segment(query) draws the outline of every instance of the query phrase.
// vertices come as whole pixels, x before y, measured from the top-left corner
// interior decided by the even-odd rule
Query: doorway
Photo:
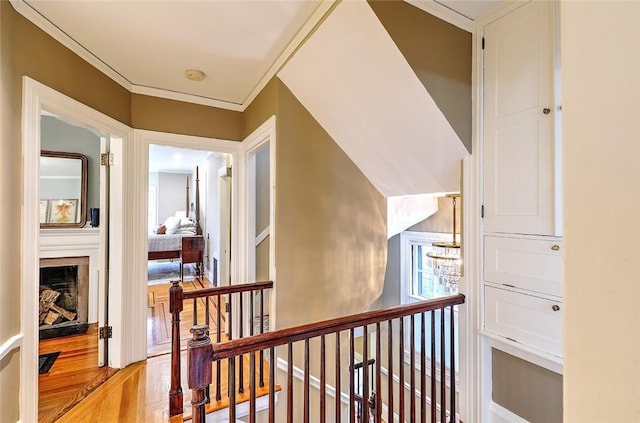
[[[173,280],[181,280],[183,289],[189,290],[219,286],[220,274],[228,273],[225,251],[220,251],[220,237],[229,231],[226,218],[231,212],[222,207],[231,207],[226,200],[227,191],[218,184],[218,169],[230,167],[231,156],[227,153],[157,144],[149,144],[149,164],[147,221],[148,231],[147,296],[147,356],[154,356],[171,352],[171,315],[169,311],[169,289]],[[180,250],[180,240],[184,237],[202,236],[204,246],[202,267],[197,263],[181,263]],[[182,326],[181,337],[185,343],[190,338],[191,304],[187,303],[181,315]]]
[[[21,361],[20,412],[25,421],[38,421],[38,397],[32,394],[38,392],[39,380],[38,370],[39,366],[40,289],[38,285],[29,282],[40,279],[40,259],[62,254],[68,257],[84,257],[88,264],[82,261],[69,267],[88,267],[87,303],[86,308],[87,318],[96,328],[106,326],[111,305],[106,301],[122,284],[118,276],[111,280],[105,269],[111,268],[116,276],[121,273],[121,260],[111,261],[107,267],[109,245],[116,251],[122,251],[122,237],[115,236],[106,225],[92,228],[89,223],[90,219],[73,227],[53,228],[41,231],[40,224],[42,213],[41,200],[40,161],[41,149],[50,148],[45,133],[49,118],[56,118],[64,128],[82,131],[95,137],[92,142],[82,147],[90,147],[99,154],[109,148],[121,160],[122,146],[130,131],[127,127],[76,101],[29,78],[24,76],[23,116],[23,178],[24,208],[21,221],[22,233],[21,257],[22,291],[20,300],[22,305],[21,328],[23,339],[21,350]],[[114,219],[108,212],[108,197],[122,192],[122,167],[113,169],[110,188],[103,171],[98,168],[97,177],[93,178],[97,185],[87,197],[87,204],[83,207],[73,198],[64,204],[67,210],[76,210],[81,214],[91,208],[104,210],[103,221],[122,224],[122,215]],[[122,358],[119,353],[120,337],[114,338],[110,347],[105,347],[103,342],[98,344],[96,332],[96,353],[91,366],[96,369],[100,366],[119,367]],[[68,318],[76,313],[67,306]],[[69,149],[72,145],[61,145],[60,150]],[[86,207],[90,200],[93,207]],[[59,295],[66,295],[73,290]]]

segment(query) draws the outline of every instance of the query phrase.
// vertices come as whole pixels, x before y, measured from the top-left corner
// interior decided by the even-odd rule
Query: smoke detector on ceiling
[[[203,72],[199,70],[195,70],[191,69],[192,70],[186,70],[185,73],[186,78],[192,81],[200,81],[204,80],[205,76],[204,72]]]

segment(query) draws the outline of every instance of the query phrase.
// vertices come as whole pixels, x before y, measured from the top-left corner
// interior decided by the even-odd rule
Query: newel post
[[[172,338],[171,361],[171,382],[169,396],[169,408],[170,416],[178,415],[183,413],[183,393],[181,385],[181,368],[180,345],[180,314],[183,309],[183,289],[180,285],[180,281],[172,281],[172,285],[169,290],[170,304],[170,312],[172,316]]]
[[[208,400],[206,390],[212,381],[212,343],[209,334],[209,327],[206,325],[196,325],[190,330],[194,337],[188,342],[188,385],[192,392],[192,423],[205,423],[205,405]]]

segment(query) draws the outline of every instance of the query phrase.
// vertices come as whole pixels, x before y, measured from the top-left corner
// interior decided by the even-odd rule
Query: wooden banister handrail
[[[261,281],[259,282],[255,282],[209,288],[190,291],[186,291],[183,295],[184,299],[191,299],[219,295],[225,295],[229,294],[253,291],[258,291],[261,289],[268,289],[273,288],[273,281]]]
[[[463,293],[451,296],[432,300],[423,301],[407,305],[402,305],[380,310],[376,310],[298,326],[221,343],[213,346],[213,359],[223,359],[264,349],[285,345],[290,343],[352,329],[367,325],[429,311],[437,310],[450,306],[463,304],[465,300]]]
[[[185,300],[193,300],[193,313],[194,325],[198,324],[198,316],[197,305],[198,301],[205,301],[205,325],[209,327],[209,305],[210,299],[217,301],[216,330],[215,342],[221,342],[222,338],[221,329],[221,314],[226,311],[220,309],[222,295],[227,297],[228,312],[232,309],[232,296],[239,296],[240,315],[244,314],[242,298],[245,295],[251,297],[250,324],[250,333],[253,333],[254,318],[259,317],[260,330],[262,333],[265,316],[264,311],[264,290],[273,289],[274,281],[263,281],[188,291],[184,290],[178,281],[173,281],[169,292],[170,302],[172,342],[171,351],[171,377],[169,397],[169,405],[170,415],[174,416],[183,412],[183,393],[181,383],[182,374],[181,367],[181,340],[180,331],[181,313],[184,309]],[[215,398],[218,402],[221,398],[221,379],[220,362],[217,362]],[[227,332],[230,337],[233,330],[233,311],[228,314],[226,325]],[[260,378],[260,387],[264,386],[264,371],[261,351],[260,358],[259,370]],[[256,317],[253,309],[254,305],[253,295],[259,295],[260,312]],[[201,400],[209,403],[209,387]],[[243,336],[243,320],[241,316],[240,321],[239,336]],[[240,390],[244,391],[243,379],[240,379]],[[241,375],[244,369],[240,367]]]
[[[311,421],[311,379],[310,340],[320,341],[313,349],[319,356],[320,364],[313,364],[314,369],[319,371],[318,399],[317,410],[322,422],[328,417],[326,403],[327,390],[325,337],[330,336],[335,342],[335,409],[333,421],[342,421],[341,415],[343,388],[347,387],[349,398],[345,410],[350,423],[374,421],[378,423],[395,420],[392,407],[397,404],[399,421],[425,422],[428,415],[431,422],[446,421],[448,412],[455,416],[456,405],[455,352],[456,348],[455,323],[456,306],[465,303],[464,294],[360,313],[215,344],[203,344],[201,335],[194,334],[194,342],[189,351],[189,368],[198,375],[202,366],[205,373],[214,364],[226,360],[228,367],[228,385],[229,423],[235,423],[236,396],[241,395],[235,386],[241,379],[235,367],[245,362],[242,357],[248,355],[254,362],[250,364],[250,421],[255,422],[256,360],[260,351],[267,351],[269,355],[269,420],[274,422],[276,349],[283,346],[287,369],[281,368],[286,382],[286,421],[291,423],[298,414],[301,421]],[[194,423],[204,423],[205,408],[202,399],[206,397],[204,383],[194,384],[192,390]],[[304,347],[299,389],[294,389],[294,345],[297,341]],[[425,334],[429,323],[431,327],[431,391],[425,392],[427,367],[424,358],[428,350]],[[382,325],[388,333],[388,356],[381,356]],[[349,369],[348,386],[340,382],[341,369]],[[340,337],[348,335],[348,351],[341,352]],[[356,337],[360,338],[362,359],[357,363]],[[381,377],[387,377],[389,390],[382,392]],[[418,388],[416,371],[421,372],[421,384]],[[387,369],[386,376],[382,374],[382,359]],[[416,364],[417,353],[421,356],[421,367]],[[383,418],[382,408],[385,403],[388,410]],[[436,374],[436,360],[440,362],[440,371]],[[394,359],[398,364],[397,373],[393,371]],[[209,330],[205,327],[196,327],[199,332]],[[438,376],[441,382],[437,388],[435,383]],[[451,384],[447,390],[447,373]],[[403,365],[407,352],[409,361]],[[393,401],[397,390],[398,402]],[[445,325],[450,325],[450,330],[445,331]],[[393,337],[394,325],[398,332]],[[371,349],[370,338],[376,349]],[[436,332],[436,320],[440,323]]]

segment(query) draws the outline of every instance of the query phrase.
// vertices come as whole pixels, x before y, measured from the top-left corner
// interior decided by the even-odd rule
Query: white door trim
[[[132,362],[147,359],[147,339],[146,335],[147,327],[146,317],[147,297],[147,260],[148,244],[147,240],[148,222],[148,198],[149,148],[150,144],[172,146],[182,148],[223,153],[230,155],[232,165],[238,163],[241,167],[239,157],[242,146],[241,142],[145,130],[133,129],[135,138],[133,155],[131,182],[137,195],[130,202],[134,229],[130,236],[136,242],[133,250],[131,271],[134,275],[129,294],[132,299],[129,320],[133,336],[127,346]],[[240,224],[239,219],[232,219],[231,226],[231,257],[233,257],[230,270],[231,282],[243,281],[240,276],[246,270],[246,264],[243,260],[245,247],[243,238],[238,235]],[[239,183],[232,183],[232,197],[231,212],[233,216],[243,216],[239,211],[238,197]]]
[[[270,184],[269,237],[269,279],[275,282],[271,293],[270,314],[269,319],[270,331],[275,329],[276,270],[275,265],[275,240],[276,236],[275,223],[276,177],[276,116],[273,115],[246,137],[242,144],[242,165],[237,174],[236,184],[240,186],[242,206],[240,216],[244,217],[244,224],[242,225],[243,237],[246,247],[243,259],[247,266],[245,267],[246,273],[242,275],[245,281],[252,282],[255,278],[255,250],[257,234],[255,228],[255,156],[258,151],[268,145],[270,158],[270,167],[269,172]]]
[[[43,109],[92,129],[98,132],[118,137],[123,145],[130,139],[131,128],[102,113],[95,110],[26,76],[23,76],[22,109],[23,190],[23,207],[21,216],[21,330],[23,337],[21,349],[20,390],[20,421],[37,421],[38,415],[38,390],[37,358],[38,354],[38,321],[35,311],[38,303],[39,253],[39,217],[38,213],[39,193],[40,125],[40,114]],[[111,297],[114,303],[119,303],[119,297],[112,293],[121,291],[123,273],[121,265],[125,248],[124,244],[112,245],[116,261],[111,266]],[[120,347],[124,338],[124,334],[116,332],[111,344],[112,349],[110,366],[120,367],[122,362]],[[115,240],[124,241],[124,237],[116,235]],[[114,321],[119,322],[120,316],[112,315]],[[122,160],[122,156],[115,159]]]

